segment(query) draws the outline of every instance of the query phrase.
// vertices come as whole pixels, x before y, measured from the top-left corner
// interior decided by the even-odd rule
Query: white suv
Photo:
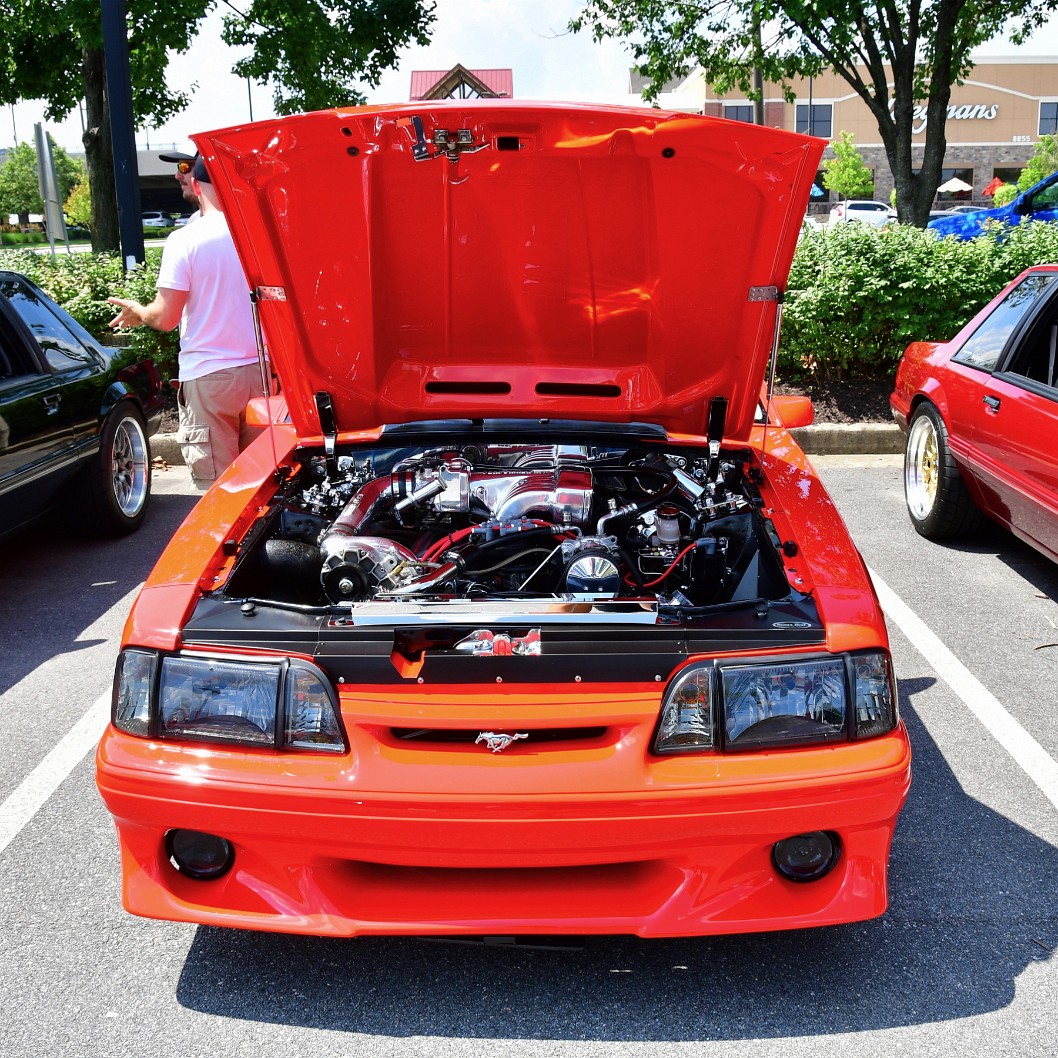
[[[848,222],[858,222],[881,228],[895,222],[897,217],[896,211],[885,203],[869,200],[849,200],[836,204],[829,213],[828,226]]]

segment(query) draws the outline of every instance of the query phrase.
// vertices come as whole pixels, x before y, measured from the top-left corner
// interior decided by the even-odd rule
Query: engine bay
[[[763,516],[747,453],[641,444],[566,444],[477,440],[434,447],[380,447],[343,453],[303,452],[294,472],[284,481],[267,511],[243,541],[231,576],[220,592],[225,597],[336,612],[355,611],[358,605],[415,600],[617,600],[646,602],[660,610],[705,611],[728,604],[781,599],[790,594],[776,531]]]

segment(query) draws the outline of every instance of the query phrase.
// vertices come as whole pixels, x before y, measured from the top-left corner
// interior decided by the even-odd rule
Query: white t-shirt
[[[213,209],[195,222],[171,232],[164,246],[156,287],[189,291],[179,327],[180,338],[179,373],[181,381],[189,381],[210,373],[259,361],[248,286],[223,213]]]

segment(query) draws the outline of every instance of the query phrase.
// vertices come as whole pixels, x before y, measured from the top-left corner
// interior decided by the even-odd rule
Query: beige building
[[[1032,146],[1041,135],[1058,133],[1058,58],[1014,57],[980,58],[962,85],[953,85],[946,126],[947,147],[941,183],[955,176],[972,186],[973,192],[938,196],[941,201],[956,199],[987,205],[991,202],[981,191],[996,177],[1013,182],[1032,154]],[[797,101],[788,104],[772,86],[765,90],[765,124],[812,134],[832,141],[847,130],[875,177],[875,198],[888,201],[893,182],[876,122],[869,110],[838,74],[830,73],[793,83]],[[662,106],[752,122],[752,102],[734,95],[716,96],[699,74],[693,74],[662,97]],[[916,113],[917,158],[921,158],[925,136],[925,107]],[[833,157],[829,147],[825,157]]]

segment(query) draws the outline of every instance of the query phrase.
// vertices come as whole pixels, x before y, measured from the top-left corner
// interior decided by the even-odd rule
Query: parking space
[[[1028,770],[1001,745],[932,662],[929,647],[904,615],[890,624],[903,708],[915,750],[914,782],[892,851],[891,910],[878,921],[832,929],[701,940],[595,939],[572,951],[466,947],[408,939],[339,941],[234,932],[133,919],[119,909],[117,850],[110,821],[93,788],[90,755],[77,762],[0,855],[4,952],[0,997],[6,1054],[372,1055],[726,1055],[969,1054],[1050,1056],[1058,1042],[1055,891],[1058,874],[1058,812]],[[939,547],[915,536],[904,514],[898,460],[820,457],[815,461],[873,571],[1053,760],[1058,754],[1055,697],[1058,630],[1058,569],[1001,532],[960,547]],[[195,497],[178,467],[159,478],[152,519],[137,536],[113,545],[75,541],[60,522],[7,546],[8,565],[0,580],[0,734],[8,751],[0,765],[3,803],[87,709],[106,695],[127,598]]]

